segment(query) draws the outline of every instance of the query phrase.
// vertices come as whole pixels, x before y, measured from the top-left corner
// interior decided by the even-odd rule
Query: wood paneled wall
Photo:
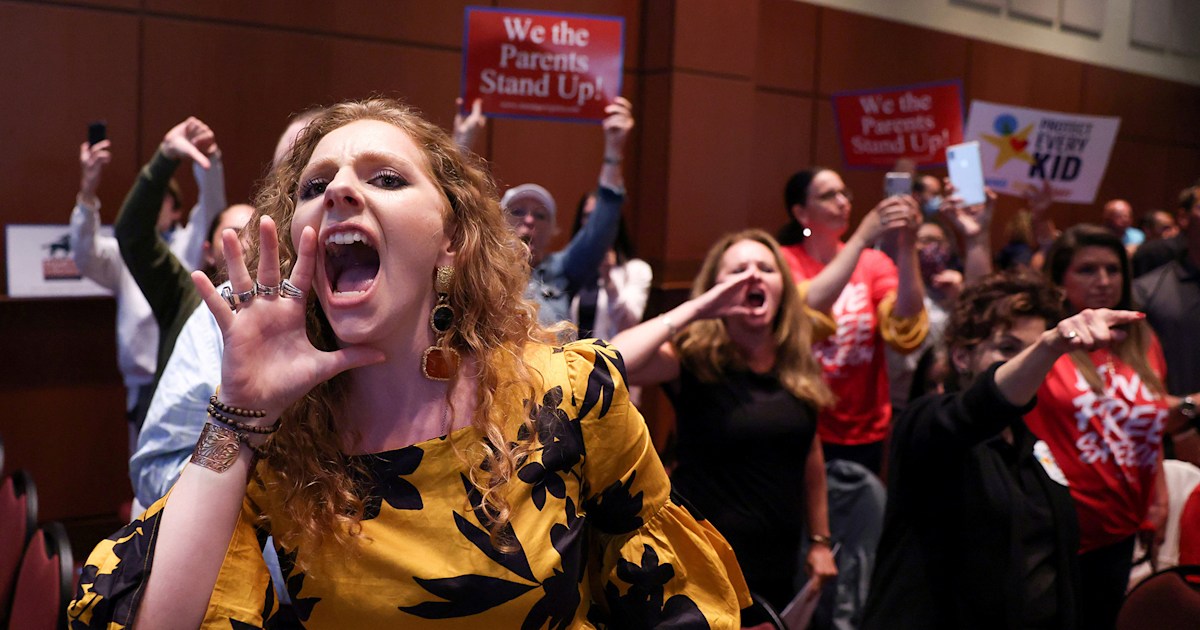
[[[625,95],[634,100],[638,121],[627,166],[631,198],[625,214],[640,253],[657,272],[652,311],[680,301],[709,244],[723,232],[754,226],[776,229],[785,220],[781,187],[790,173],[812,164],[840,165],[829,95],[837,91],[961,78],[967,98],[1123,117],[1121,131],[1100,197],[1125,196],[1138,211],[1169,205],[1177,191],[1200,176],[1199,88],[789,0],[491,0],[491,5],[617,15],[626,18]],[[8,194],[0,223],[66,223],[78,184],[77,149],[89,120],[107,118],[114,154],[100,191],[104,222],[111,222],[133,177],[169,127],[191,114],[211,124],[225,155],[229,201],[248,200],[289,114],[317,104],[374,94],[401,96],[447,126],[459,83],[463,13],[466,0],[284,0],[184,2],[177,0],[96,0],[64,2],[0,0],[0,58],[5,59],[6,97],[0,104],[0,189]],[[124,467],[123,393],[115,365],[111,300],[0,300],[0,391],[8,402],[0,420],[8,455],[5,468],[30,467],[42,489],[42,514],[48,518],[78,518],[111,512],[129,493]],[[603,142],[597,126],[494,119],[489,125],[483,151],[503,186],[538,180],[560,200],[560,243],[565,241],[575,199],[595,182]],[[879,198],[883,171],[857,170],[842,173],[858,194],[857,215]],[[1064,225],[1098,216],[1097,207],[1067,206],[1056,209]],[[650,420],[668,421],[671,414],[660,398],[650,395],[645,408]],[[1010,216],[1020,202],[1004,199],[997,221]],[[186,191],[195,188],[181,170]]]

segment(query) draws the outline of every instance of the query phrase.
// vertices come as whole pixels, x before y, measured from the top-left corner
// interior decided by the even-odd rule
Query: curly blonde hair
[[[425,120],[414,108],[388,98],[339,103],[322,111],[298,136],[293,147],[267,177],[254,201],[259,214],[248,225],[256,225],[259,215],[271,216],[278,226],[281,263],[286,277],[295,262],[296,248],[290,237],[299,179],[318,143],[330,132],[358,120],[374,120],[391,124],[408,134],[424,155],[426,172],[445,196],[444,218],[455,255],[455,275],[449,298],[457,316],[453,328],[441,343],[475,359],[478,369],[466,378],[478,378],[477,399],[471,423],[479,438],[477,445],[460,454],[468,463],[468,477],[482,498],[478,507],[487,515],[494,545],[508,547],[501,533],[512,516],[505,492],[520,463],[538,446],[530,411],[542,378],[523,358],[526,342],[550,342],[553,337],[538,324],[535,305],[523,298],[529,272],[527,250],[507,225],[491,177],[478,158],[459,150],[443,130]],[[286,548],[318,547],[327,543],[345,545],[360,535],[364,503],[359,480],[366,478],[360,463],[345,455],[348,439],[334,421],[348,394],[345,373],[317,386],[284,413],[282,426],[270,444],[266,469],[259,479],[277,493],[278,500],[266,508],[265,518],[272,523],[272,533]],[[308,296],[307,334],[316,348],[328,351],[336,349],[335,337],[317,299]],[[527,439],[512,441],[505,431],[511,409],[523,409]],[[247,256],[247,268],[257,269],[258,246],[256,230],[248,230],[251,242]]]
[[[774,323],[774,338],[777,346],[774,372],[788,392],[818,408],[832,406],[835,398],[823,379],[821,369],[811,350],[813,327],[801,301],[799,291],[776,240],[764,230],[752,229],[724,235],[711,247],[693,284],[691,295],[695,299],[716,285],[722,257],[729,248],[743,241],[752,241],[764,245],[771,251],[776,268],[781,272],[783,286],[780,304]],[[745,361],[729,337],[722,319],[707,319],[694,322],[678,333],[674,341],[682,363],[703,382],[719,382],[727,370],[746,369]]]

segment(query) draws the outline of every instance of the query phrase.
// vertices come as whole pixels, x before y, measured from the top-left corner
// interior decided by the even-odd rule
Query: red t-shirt
[[[1106,388],[1103,396],[1094,393],[1068,355],[1060,357],[1038,391],[1036,407],[1025,418],[1027,426],[1048,445],[1069,483],[1079,519],[1081,553],[1115,543],[1137,532],[1146,514],[1152,496],[1169,408],[1165,400],[1148,389],[1134,370],[1113,356],[1113,374],[1109,373],[1109,351],[1105,349],[1089,353]],[[1148,357],[1150,367],[1162,378],[1165,374],[1165,361],[1158,340],[1152,337]]]
[[[837,398],[836,406],[820,413],[818,417],[818,431],[822,442],[845,445],[867,444],[884,440],[888,434],[891,418],[891,407],[883,341],[878,332],[878,307],[881,301],[898,288],[898,273],[895,264],[884,253],[871,249],[863,251],[847,284],[833,306],[832,316],[837,325],[837,332],[827,339],[814,344],[813,351],[822,365],[826,381]],[[826,266],[808,255],[801,244],[782,247],[784,256],[798,282],[815,276]]]

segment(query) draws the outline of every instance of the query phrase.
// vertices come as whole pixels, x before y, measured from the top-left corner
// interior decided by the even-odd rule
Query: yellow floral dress
[[[542,447],[520,467],[509,498],[514,511],[508,528],[517,548],[505,553],[494,548],[476,510],[480,500],[458,453],[479,441],[472,427],[394,451],[364,456],[370,476],[367,507],[358,548],[316,552],[276,547],[292,608],[287,620],[278,606],[261,551],[269,532],[255,519],[274,499],[260,481],[252,479],[202,627],[227,629],[293,627],[297,620],[305,628],[453,628],[458,627],[547,628],[610,627],[736,628],[750,597],[731,549],[716,530],[672,493],[668,478],[652,446],[641,414],[629,403],[620,355],[601,341],[587,340],[561,347],[531,346],[529,360],[542,373],[547,387],[533,414]],[[73,627],[124,628],[132,624],[148,574],[165,498],[91,552],[69,612]],[[510,435],[518,438],[522,424],[514,418]],[[255,478],[271,474],[264,462]],[[296,559],[303,558],[308,570],[298,571]]]

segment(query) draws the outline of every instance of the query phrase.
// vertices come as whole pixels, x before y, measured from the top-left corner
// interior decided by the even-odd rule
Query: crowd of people
[[[1200,562],[1200,501],[1181,517],[1170,505],[1164,459],[1200,463],[1195,403],[1200,397],[1200,337],[1192,333],[1200,297],[1200,183],[1182,192],[1177,212],[1147,211],[1138,230],[1130,203],[1112,199],[1092,223],[1055,227],[1050,186],[1032,189],[995,256],[990,245],[995,198],[967,207],[949,180],[915,173],[913,192],[886,197],[852,224],[853,195],[835,169],[811,167],[782,182],[786,220],[776,234],[756,228],[724,235],[708,250],[686,301],[646,319],[652,267],[637,257],[623,219],[625,146],[634,125],[633,104],[619,97],[607,107],[596,187],[581,196],[566,247],[552,252],[560,205],[544,186],[528,182],[500,191],[474,148],[488,122],[476,101],[443,131],[403,104],[381,98],[297,113],[281,136],[267,177],[251,203],[226,204],[217,133],[193,117],[170,129],[126,196],[111,239],[99,236],[96,188],[113,149],[108,141],[80,146],[81,186],[72,218],[72,249],[82,272],[113,290],[131,436],[132,521],[90,554],[69,612],[74,626],[419,627],[450,621],[506,627],[766,627],[816,600],[813,628],[1112,628],[1141,545],[1154,554],[1170,521],[1196,520],[1175,544],[1180,561]],[[650,386],[660,386],[676,412],[674,459],[664,467],[635,404]],[[190,161],[201,197],[184,226],[173,172]]]

